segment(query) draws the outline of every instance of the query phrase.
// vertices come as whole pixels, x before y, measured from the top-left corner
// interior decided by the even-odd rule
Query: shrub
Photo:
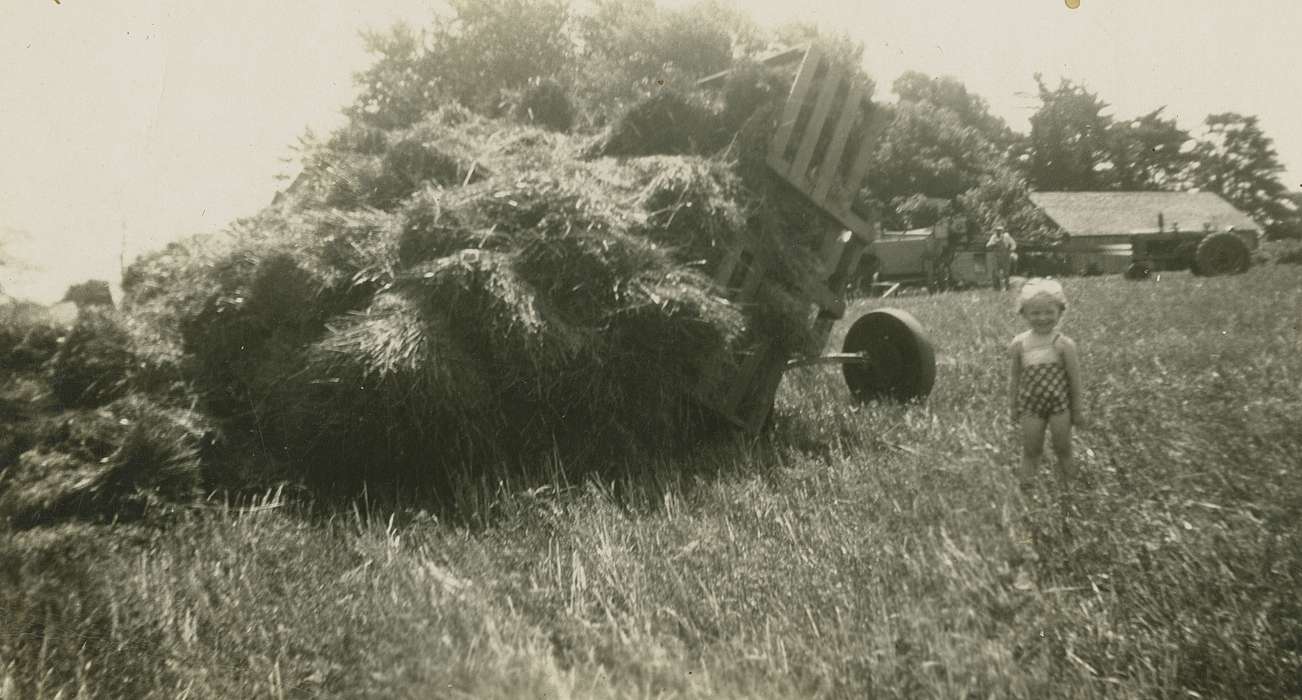
[[[114,307],[110,286],[105,280],[89,280],[82,283],[72,285],[68,288],[62,301],[75,303],[79,309],[94,306]]]
[[[1272,264],[1302,264],[1302,241],[1294,239],[1280,239],[1278,240],[1263,240],[1253,254],[1253,265]]]

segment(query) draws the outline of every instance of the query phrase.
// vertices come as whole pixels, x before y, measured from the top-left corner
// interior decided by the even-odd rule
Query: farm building
[[[1068,235],[1063,249],[1068,255],[1074,271],[1084,273],[1118,273],[1126,271],[1136,259],[1153,259],[1156,268],[1187,267],[1201,241],[1210,233],[1231,232],[1241,240],[1246,251],[1255,249],[1260,228],[1251,218],[1213,192],[1033,192],[1030,199]]]

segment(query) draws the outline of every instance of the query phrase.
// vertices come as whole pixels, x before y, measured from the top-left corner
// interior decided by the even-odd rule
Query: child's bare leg
[[[1017,475],[1021,487],[1024,492],[1028,492],[1032,486],[1037,468],[1042,456],[1046,422],[1042,418],[1032,415],[1023,415],[1020,421],[1022,449],[1020,464]]]
[[[1067,488],[1076,479],[1076,473],[1072,450],[1072,428],[1070,412],[1063,412],[1050,417],[1048,424],[1052,448],[1056,458],[1058,479],[1063,488]]]

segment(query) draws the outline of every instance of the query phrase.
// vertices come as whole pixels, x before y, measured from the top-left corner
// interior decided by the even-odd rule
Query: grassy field
[[[447,522],[393,496],[370,496],[346,511],[325,512],[285,492],[236,506],[214,501],[157,527],[73,526],[2,534],[0,549],[0,698],[145,697],[1300,697],[1302,687],[1302,268],[1276,266],[1225,279],[1166,274],[1157,282],[1128,283],[1113,277],[1068,280],[1072,305],[1063,327],[1082,349],[1092,428],[1076,435],[1083,481],[1059,503],[1047,493],[1023,506],[1010,471],[1017,456],[1003,394],[1005,342],[1021,328],[1009,299],[990,290],[890,300],[928,325],[938,349],[938,383],[928,406],[853,406],[835,368],[793,370],[784,381],[773,431],[762,438],[714,446],[685,461],[631,463],[618,481],[571,483],[560,464],[546,480],[470,488],[462,502],[477,505],[468,521]],[[1034,591],[1012,586],[1019,569],[1034,576]]]

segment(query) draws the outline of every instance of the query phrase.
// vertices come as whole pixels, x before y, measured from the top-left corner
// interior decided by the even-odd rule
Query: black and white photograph
[[[1027,698],[1302,698],[1302,79],[1302,5],[1293,0],[322,0],[7,0],[0,12],[0,700],[299,698]]]

